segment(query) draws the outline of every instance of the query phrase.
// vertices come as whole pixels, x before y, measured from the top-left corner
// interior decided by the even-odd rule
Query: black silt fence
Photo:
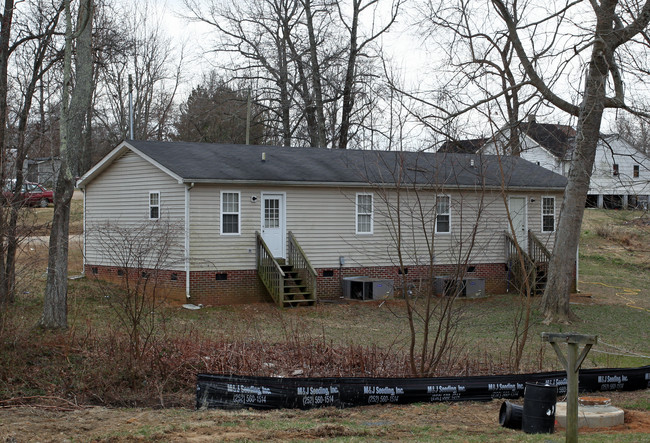
[[[494,399],[513,399],[523,397],[525,383],[541,383],[558,387],[558,396],[565,396],[567,388],[566,372],[547,372],[543,373],[464,377],[410,378],[295,378],[257,377],[230,375],[201,374],[197,375],[196,408],[215,408],[230,409],[245,408],[268,409],[288,408],[309,409],[317,407],[335,406],[340,408],[376,404],[404,404],[420,402],[487,401]],[[579,392],[614,391],[629,391],[650,388],[650,366],[636,368],[586,369],[580,371]]]

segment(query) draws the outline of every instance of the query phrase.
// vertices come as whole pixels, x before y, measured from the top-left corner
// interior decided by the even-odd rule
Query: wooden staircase
[[[316,273],[291,231],[289,232],[287,260],[275,258],[259,233],[256,233],[257,243],[256,253],[258,274],[272,298],[279,307],[312,306],[316,303],[317,298]]]
[[[311,306],[315,304],[315,298],[313,292],[309,289],[308,285],[304,283],[297,270],[296,271],[292,265],[281,265],[281,268],[285,274],[284,284],[283,288],[284,300],[283,299],[284,306],[291,306],[304,305]]]
[[[514,289],[523,294],[529,285],[531,295],[542,295],[546,286],[548,269],[548,264],[551,254],[539,239],[530,231],[528,231],[528,251],[522,250],[512,235],[507,231],[505,232],[506,252],[506,257],[508,269],[508,286],[513,285]]]

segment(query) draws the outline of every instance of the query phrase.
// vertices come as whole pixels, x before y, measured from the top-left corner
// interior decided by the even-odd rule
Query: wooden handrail
[[[288,234],[289,240],[287,259],[288,257],[288,264],[291,265],[301,278],[302,280],[306,282],[311,289],[314,299],[316,299],[317,292],[317,274],[301,246],[297,241],[293,233],[289,230]]]
[[[267,289],[278,305],[282,307],[284,302],[284,280],[286,276],[284,272],[264,241],[259,232],[256,232],[256,258],[258,273]]]
[[[293,245],[297,250],[301,256],[304,261],[305,261],[306,267],[315,277],[317,274],[310,262],[304,251],[300,245],[297,241],[294,235],[290,230],[289,233],[290,245]]]
[[[270,250],[264,241],[263,238],[260,233],[256,231],[256,236],[259,243],[263,248],[265,252],[269,257],[273,259],[273,263],[274,263],[277,270],[284,278],[285,274],[278,262],[274,259],[273,255],[270,251]]]
[[[546,262],[550,261],[551,255],[550,251],[546,248],[544,244],[537,238],[533,232],[529,230],[528,232],[529,248],[529,253],[532,258],[534,262]]]
[[[532,288],[536,279],[536,271],[535,263],[528,253],[519,247],[513,235],[509,231],[504,231],[505,236],[506,258],[518,289],[522,291],[525,285],[525,279],[528,279],[528,286]],[[522,264],[518,256],[519,251],[521,253],[521,257],[523,260],[523,270],[522,268]]]

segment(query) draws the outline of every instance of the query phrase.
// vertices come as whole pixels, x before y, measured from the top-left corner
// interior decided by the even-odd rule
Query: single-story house
[[[635,148],[628,142],[617,134],[602,134],[598,144],[588,194],[587,206],[592,207],[621,209],[634,208],[647,208],[650,197],[650,157]],[[531,120],[520,124],[520,157],[564,176],[568,175],[571,159],[575,145],[576,131],[571,126],[558,124],[539,123],[531,118]],[[501,153],[509,132],[505,130],[503,135],[489,141],[476,148],[471,144],[472,152],[480,151],[485,154]]]
[[[169,248],[170,258],[162,271],[166,288],[176,299],[209,305],[266,300],[282,298],[289,304],[302,298],[274,293],[279,280],[286,284],[302,272],[292,291],[310,293],[304,298],[334,299],[343,295],[346,278],[359,277],[392,282],[397,288],[403,280],[417,281],[434,276],[454,275],[460,267],[464,276],[482,280],[488,293],[505,293],[512,283],[508,264],[514,233],[524,251],[535,249],[552,250],[566,178],[520,158],[439,153],[354,150],[145,141],[124,141],[81,178],[77,185],[84,191],[84,272],[112,280],[126,272],[107,249],[102,236],[107,223],[117,227],[175,224],[175,246]]]

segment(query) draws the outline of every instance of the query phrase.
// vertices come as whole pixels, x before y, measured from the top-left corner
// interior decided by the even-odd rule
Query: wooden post
[[[579,369],[589,351],[593,345],[597,343],[597,336],[593,335],[584,335],[573,333],[555,333],[543,332],[542,337],[543,341],[547,341],[551,344],[567,373],[567,412],[566,443],[577,443],[578,439],[578,391]],[[559,343],[567,343],[568,347],[568,361],[564,356],[559,346]],[[578,349],[580,344],[585,344],[582,352],[578,355]]]

